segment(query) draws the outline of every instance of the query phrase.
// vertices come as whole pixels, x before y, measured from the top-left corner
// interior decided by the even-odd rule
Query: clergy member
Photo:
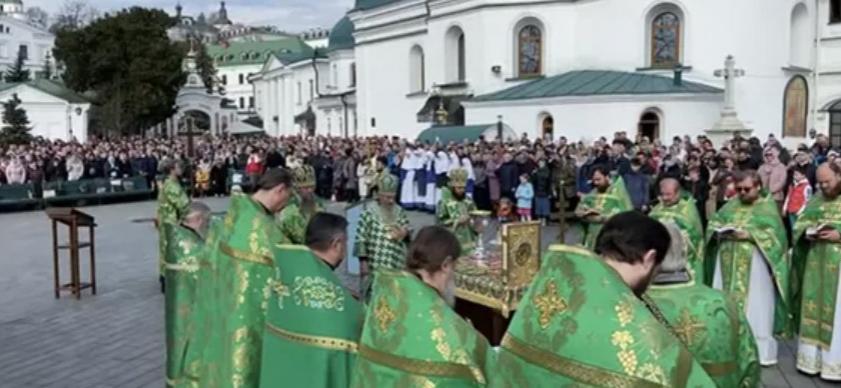
[[[583,245],[589,249],[593,249],[598,235],[604,223],[611,217],[622,212],[633,210],[633,206],[623,180],[619,176],[612,181],[609,170],[604,166],[595,166],[591,171],[592,191],[582,198],[576,209],[575,214],[584,223],[584,236]]]
[[[326,213],[316,213],[306,227],[305,238],[306,245],[284,245],[279,248],[280,259],[277,264],[275,276],[270,285],[271,294],[264,333],[260,386],[269,388],[276,387],[345,388],[349,386],[363,321],[364,308],[343,285],[334,272],[346,255],[347,245],[347,222],[342,216]]]
[[[415,179],[415,175],[420,165],[421,161],[416,153],[414,145],[408,145],[404,152],[403,158],[400,167],[400,204],[405,209],[414,209],[417,205],[416,195],[417,191]]]
[[[455,168],[449,174],[449,179],[450,193],[444,195],[436,209],[437,223],[449,229],[453,232],[460,242],[462,255],[468,255],[472,253],[476,246],[478,235],[472,224],[471,213],[477,210],[476,206],[473,200],[467,196],[466,187],[469,178],[468,171],[462,168]]]
[[[760,383],[760,371],[755,340],[742,310],[722,292],[706,286],[696,280],[692,273],[688,258],[687,242],[681,229],[677,224],[665,224],[671,238],[671,246],[653,281],[646,294],[650,301],[668,322],[674,332],[719,387],[757,387]]]
[[[563,245],[552,246],[542,260],[540,270],[525,294],[502,342],[494,386],[539,388],[564,386],[627,387],[711,387],[715,384],[679,340],[649,309],[646,303],[640,299],[670,247],[670,236],[662,224],[638,212],[625,212],[614,216],[604,224],[595,246],[595,254],[583,248]]]
[[[838,305],[841,300],[841,288],[839,284],[841,277],[841,207],[841,168],[835,163],[825,163],[817,169],[817,179],[822,195],[813,198],[798,218],[794,228],[795,249],[793,255],[793,266],[797,277],[792,281],[793,295],[793,313],[798,314],[799,342],[797,356],[797,369],[808,374],[819,374],[821,378],[834,381],[841,381],[841,310]]]
[[[293,173],[296,195],[291,199],[289,204],[279,213],[278,220],[281,231],[288,240],[293,244],[299,245],[304,244],[307,225],[311,217],[316,213],[324,210],[324,205],[315,194],[315,171],[313,167],[307,164],[294,168]]]
[[[429,226],[420,231],[411,245],[404,271],[382,271],[375,279],[374,290],[359,345],[359,354],[351,388],[404,387],[481,387],[487,385],[495,364],[495,354],[486,339],[451,309],[455,302],[454,268],[460,253],[460,243],[451,232],[439,226]]]
[[[664,178],[659,185],[660,194],[659,198],[660,202],[652,210],[649,216],[664,223],[674,223],[679,227],[686,243],[687,253],[690,269],[693,273],[693,279],[699,280],[699,284],[703,282],[704,257],[703,253],[704,243],[704,229],[694,199],[682,196],[679,182],[673,178]]]
[[[166,179],[158,192],[158,205],[156,222],[160,232],[161,225],[165,223],[176,225],[180,223],[187,212],[190,201],[188,196],[180,184],[179,179],[183,172],[183,168],[179,161],[172,160],[167,160],[161,163],[160,171],[166,175]],[[161,291],[164,292],[165,288],[164,266],[166,247],[166,239],[163,233],[159,233],[159,267],[160,271],[159,276]]]
[[[733,298],[746,315],[758,345],[760,364],[764,366],[776,365],[777,361],[777,341],[774,336],[786,334],[789,319],[788,302],[788,257],[786,232],[778,209],[773,199],[762,192],[761,180],[755,171],[742,171],[736,176],[735,181],[738,197],[731,200],[712,217],[707,229],[707,256],[705,272],[709,280],[711,276],[713,288],[722,290]]]
[[[386,172],[380,175],[377,184],[378,188],[376,204],[368,204],[360,217],[357,231],[354,256],[358,257],[361,263],[364,278],[362,291],[367,297],[369,285],[370,274],[386,269],[398,269],[403,268],[405,261],[407,238],[410,234],[409,221],[408,217],[403,209],[395,204],[395,197],[398,185],[397,178],[391,174]]]
[[[184,358],[189,340],[196,329],[193,319],[193,309],[196,304],[196,286],[198,278],[199,261],[204,253],[204,236],[207,230],[210,217],[210,210],[205,204],[198,202],[191,202],[181,225],[169,223],[161,223],[161,231],[167,240],[166,244],[167,250],[165,257],[164,268],[169,289],[165,296],[166,356],[166,386],[171,387],[182,387],[189,386],[190,382],[183,373],[185,369]]]
[[[233,196],[225,218],[223,228],[213,240],[208,242],[212,262],[216,262],[218,277],[215,308],[206,317],[211,323],[204,348],[197,350],[203,354],[203,363],[198,386],[204,387],[255,387],[259,382],[263,332],[273,277],[275,273],[275,259],[282,260],[277,249],[278,244],[287,243],[274,218],[276,213],[282,210],[293,193],[293,177],[286,169],[277,168],[269,170],[258,179],[255,193],[251,196],[239,195]]]

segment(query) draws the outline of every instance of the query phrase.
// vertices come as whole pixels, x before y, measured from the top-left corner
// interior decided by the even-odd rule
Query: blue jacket
[[[517,208],[532,208],[532,201],[534,197],[534,192],[532,184],[527,182],[528,183],[522,183],[517,187],[515,195],[517,200]]]
[[[650,185],[651,181],[649,176],[638,171],[631,170],[623,176],[625,183],[633,205],[635,210],[640,210],[644,205],[648,205],[650,202]]]

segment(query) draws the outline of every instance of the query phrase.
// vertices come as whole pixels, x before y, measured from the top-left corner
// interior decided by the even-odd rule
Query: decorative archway
[[[796,137],[805,138],[807,131],[808,103],[809,93],[807,80],[802,76],[796,74],[788,83],[784,91],[783,124],[783,137]]]
[[[661,118],[657,111],[651,110],[646,110],[641,116],[638,125],[638,134],[640,137],[647,137],[650,141],[654,141],[655,139],[659,139],[661,128]]]
[[[540,133],[542,138],[544,139],[548,138],[554,140],[554,120],[551,114],[545,113],[541,115],[540,122]]]
[[[212,122],[210,114],[204,111],[194,109],[192,110],[186,111],[181,115],[179,125],[179,133],[185,133],[190,130],[194,132],[206,132],[210,131]]]

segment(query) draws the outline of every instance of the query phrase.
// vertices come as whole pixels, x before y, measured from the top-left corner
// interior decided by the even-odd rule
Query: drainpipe
[[[815,129],[817,120],[818,109],[817,105],[819,96],[820,66],[820,60],[821,58],[820,53],[821,49],[820,38],[820,23],[819,10],[820,0],[815,0],[815,6],[814,11],[815,19],[814,28],[815,26],[814,46],[815,48],[813,56],[813,71],[812,75],[813,81],[813,88],[812,88],[814,95],[813,102],[811,105],[811,117],[810,124],[811,129]]]
[[[348,111],[348,105],[346,100],[347,94],[348,93],[342,93],[340,96],[340,101],[342,102],[344,114],[344,133],[345,139],[349,137]]]

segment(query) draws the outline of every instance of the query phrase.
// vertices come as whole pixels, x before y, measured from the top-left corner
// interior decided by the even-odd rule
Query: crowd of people
[[[841,320],[838,313],[841,253],[841,164],[823,136],[791,153],[772,136],[764,142],[736,137],[716,149],[708,138],[675,138],[669,146],[617,133],[612,140],[598,139],[592,144],[524,140],[510,143],[414,144],[398,139],[257,139],[281,148],[282,164],[249,169],[248,163],[264,163],[263,149],[252,145],[244,173],[252,181],[249,195],[233,195],[225,217],[212,223],[208,207],[191,201],[180,185],[183,169],[176,159],[161,162],[166,177],[159,194],[161,268],[167,296],[167,378],[173,385],[246,386],[293,384],[330,387],[403,386],[411,382],[478,387],[553,386],[560,384],[754,387],[760,385],[760,367],[777,365],[780,338],[798,338],[797,370],[832,381],[841,381]],[[478,256],[477,237],[482,225],[471,220],[474,215],[509,217],[505,222],[548,216],[554,203],[559,212],[572,209],[584,232],[577,246],[553,245],[543,256],[497,349],[456,311],[456,273],[468,277],[476,267],[488,271],[503,265]],[[372,195],[353,230],[343,217],[324,212],[319,196],[351,201]],[[350,234],[356,234],[352,257],[359,258],[363,282],[358,292],[348,290],[334,272],[348,253]],[[346,164],[370,166],[374,175],[357,174],[354,188],[334,179],[319,183],[319,172],[333,156],[344,174]],[[414,232],[404,208],[431,209],[436,211],[436,224]]]

